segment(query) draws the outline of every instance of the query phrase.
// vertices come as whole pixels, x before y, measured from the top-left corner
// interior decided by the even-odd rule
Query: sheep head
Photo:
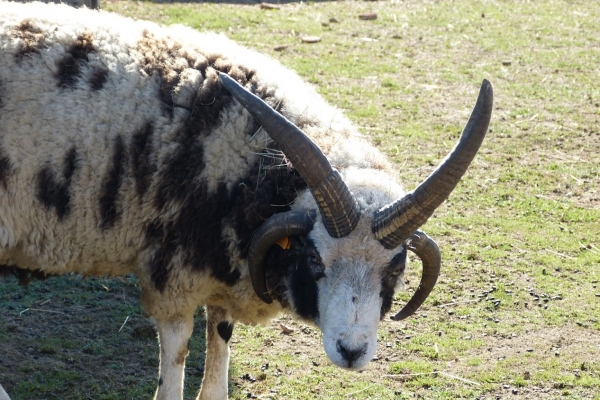
[[[411,299],[392,319],[401,320],[413,314],[430,294],[439,276],[441,261],[439,247],[425,233],[418,230],[453,191],[475,156],[486,134],[492,113],[493,93],[491,84],[484,80],[474,109],[457,145],[433,173],[414,190],[395,199],[380,193],[373,193],[363,186],[345,182],[318,147],[296,126],[225,74],[220,74],[222,84],[249,112],[279,146],[307,183],[309,190],[298,197],[291,211],[274,215],[256,231],[250,246],[248,261],[253,286],[256,293],[265,303],[271,303],[274,296],[302,317],[314,322],[323,332],[325,349],[330,359],[339,366],[350,369],[361,369],[375,354],[378,323],[390,309],[394,293],[402,286],[408,250],[414,252],[423,263],[421,282]],[[286,245],[273,246],[283,238],[288,241]]]

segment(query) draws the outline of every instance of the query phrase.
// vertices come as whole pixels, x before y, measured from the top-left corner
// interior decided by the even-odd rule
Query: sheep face
[[[351,234],[342,238],[332,238],[319,219],[307,236],[292,236],[287,244],[272,246],[265,262],[269,289],[276,299],[294,311],[297,315],[319,327],[323,334],[324,348],[331,361],[339,367],[355,370],[362,369],[375,355],[377,344],[377,331],[379,322],[390,309],[394,293],[403,287],[403,275],[407,260],[407,250],[402,246],[389,250],[384,248],[375,238],[371,230],[372,219],[369,214],[372,205],[364,209],[358,224]]]
[[[376,353],[377,339],[377,330],[379,322],[389,311],[394,293],[403,286],[403,274],[406,262],[406,250],[402,247],[392,250],[385,250],[370,232],[370,221],[363,216],[354,232],[344,239],[326,238],[326,232],[319,226],[311,234],[315,239],[324,267],[323,275],[316,283],[318,290],[318,314],[314,321],[323,333],[324,348],[331,361],[341,367],[351,369],[362,369]]]

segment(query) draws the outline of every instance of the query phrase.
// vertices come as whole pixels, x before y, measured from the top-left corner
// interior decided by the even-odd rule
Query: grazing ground
[[[468,116],[483,77],[495,85],[495,110],[488,137],[465,179],[424,228],[439,243],[443,253],[443,274],[433,294],[416,316],[402,323],[382,322],[377,357],[361,374],[334,368],[323,353],[320,332],[282,315],[268,327],[237,326],[232,339],[231,398],[290,399],[515,398],[600,399],[600,74],[600,2],[587,0],[485,1],[464,0],[348,1],[301,3],[283,1],[276,9],[265,9],[245,1],[214,4],[132,2],[104,0],[103,9],[163,23],[183,23],[201,30],[217,30],[248,46],[272,55],[317,86],[322,95],[339,107],[397,164],[398,177],[410,189],[427,176],[453,145]],[[149,399],[157,382],[158,350],[152,325],[144,317],[137,300],[139,291],[134,278],[92,279],[66,276],[20,288],[14,279],[0,283],[0,381],[14,399]],[[186,370],[186,398],[194,398],[202,377],[204,320],[199,313]],[[408,276],[408,293],[398,295],[394,308],[399,309],[418,283],[419,269],[415,262]],[[319,36],[319,43],[302,43],[304,36]],[[377,19],[358,19],[365,13],[377,13]]]

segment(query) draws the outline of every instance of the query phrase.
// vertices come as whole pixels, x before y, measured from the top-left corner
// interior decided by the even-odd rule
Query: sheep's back
[[[215,276],[231,281],[230,258],[242,258],[252,231],[273,213],[285,210],[305,184],[285,163],[284,158],[267,136],[221,86],[216,71],[225,71],[301,127],[320,146],[339,170],[350,166],[384,168],[386,164],[372,147],[365,145],[342,113],[326,104],[312,87],[274,60],[233,43],[220,34],[202,34],[185,27],[164,27],[91,10],[77,10],[64,6],[2,2],[0,20],[0,194],[0,245],[11,250],[0,251],[0,263],[13,263],[54,273],[73,271],[92,274],[128,272],[141,259],[158,264],[151,268],[158,287],[174,258],[196,265],[211,265]]]

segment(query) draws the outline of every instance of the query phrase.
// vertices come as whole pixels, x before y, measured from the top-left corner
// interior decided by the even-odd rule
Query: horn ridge
[[[305,181],[318,204],[326,229],[330,236],[337,238],[346,236],[357,226],[359,215],[359,205],[339,174],[331,165],[319,147],[299,128],[281,114],[272,108],[261,99],[244,88],[236,81],[226,74],[220,72],[219,76],[223,85],[263,128],[276,143]]]
[[[487,132],[491,116],[493,104],[493,88],[489,81],[483,80],[476,104],[458,142],[450,153],[440,164],[433,173],[414,190],[403,197],[375,212],[372,225],[372,230],[375,236],[385,247],[390,249],[398,246],[410,237],[412,233],[426,222],[433,214],[436,208],[444,202],[459,182],[474,158]]]
[[[337,238],[346,236],[351,233],[356,226],[360,217],[358,204],[352,193],[348,190],[344,190],[345,185],[338,171],[334,169],[321,183],[320,185],[312,189],[312,193],[322,213],[323,221],[324,225],[330,236]]]
[[[441,267],[441,255],[440,250],[435,241],[422,231],[417,231],[412,234],[410,238],[406,243],[406,248],[412,251],[421,259],[423,267],[421,280],[417,289],[411,298],[399,312],[390,318],[395,321],[400,321],[414,314],[427,298],[433,289],[439,276]]]

